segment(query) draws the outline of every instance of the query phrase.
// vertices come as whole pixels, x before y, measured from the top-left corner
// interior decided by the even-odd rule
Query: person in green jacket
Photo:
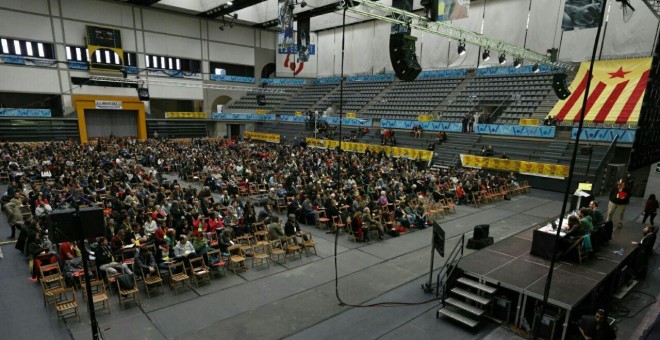
[[[588,208],[581,208],[579,212],[580,223],[581,223],[584,235],[585,234],[590,234],[593,230],[592,210]]]

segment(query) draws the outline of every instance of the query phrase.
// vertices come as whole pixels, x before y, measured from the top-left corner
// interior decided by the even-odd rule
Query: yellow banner
[[[342,150],[353,152],[364,153],[367,149],[374,153],[378,153],[383,151],[388,155],[395,157],[403,157],[411,159],[420,159],[426,161],[432,160],[433,155],[432,151],[416,149],[374,145],[362,143],[348,142],[342,142]],[[333,140],[323,140],[312,138],[307,138],[306,141],[308,146],[313,147],[326,148],[333,149],[339,146],[339,141]]]
[[[517,172],[523,174],[556,178],[564,178],[568,177],[569,170],[569,166],[565,165],[552,164],[515,160],[478,156],[466,154],[462,154],[460,155],[463,166],[474,168],[486,168],[510,172]]]
[[[302,116],[303,114],[304,113],[300,111],[296,111],[295,114],[295,116]]]
[[[418,121],[427,122],[431,122],[433,120],[431,116],[429,115],[419,115],[418,117]]]
[[[352,112],[350,113],[346,113],[346,118],[357,118],[357,114],[356,113],[352,113]]]
[[[276,134],[265,133],[257,132],[245,131],[244,134],[244,138],[249,139],[255,140],[259,140],[274,143],[280,143],[280,135]]]
[[[533,126],[537,126],[541,124],[540,123],[539,119],[521,118],[519,121],[519,125]]]
[[[256,109],[255,112],[257,114],[266,114],[270,111],[266,109]]]
[[[208,114],[204,112],[165,112],[165,117],[169,119],[206,119],[208,118]]]

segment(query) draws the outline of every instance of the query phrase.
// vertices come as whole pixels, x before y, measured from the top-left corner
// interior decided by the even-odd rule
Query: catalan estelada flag
[[[599,61],[595,62],[591,84],[586,107],[585,122],[627,124],[634,124],[638,122],[641,108],[650,71],[652,58],[639,58],[633,59]],[[587,80],[590,62],[582,62],[579,71],[570,86],[571,95],[565,100],[558,101],[548,116],[556,117],[560,121],[566,121],[579,122]]]

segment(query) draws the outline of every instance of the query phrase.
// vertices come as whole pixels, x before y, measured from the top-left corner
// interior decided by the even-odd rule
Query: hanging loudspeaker
[[[415,53],[415,43],[417,38],[407,33],[400,32],[390,35],[390,57],[393,68],[398,78],[405,81],[414,81],[422,70],[422,69],[417,60]]]
[[[564,73],[558,73],[553,76],[553,88],[555,93],[560,100],[564,100],[569,97],[571,93],[568,88],[566,82],[567,75]]]

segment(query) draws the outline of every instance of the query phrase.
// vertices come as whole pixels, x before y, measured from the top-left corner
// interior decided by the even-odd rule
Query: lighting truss
[[[643,0],[643,1],[654,13],[656,17],[656,18],[660,19],[660,0]]]
[[[199,82],[186,82],[161,79],[152,79],[154,78],[144,79],[116,77],[94,75],[90,75],[89,80],[92,81],[116,83],[121,83],[143,85],[166,86],[173,87],[196,88],[223,90],[244,91],[262,93],[285,93],[284,89],[257,87],[253,87],[230,85],[210,84]]]
[[[550,60],[549,56],[537,53],[503,41],[489,38],[481,34],[454,26],[444,22],[434,22],[423,16],[408,12],[404,10],[381,4],[380,2],[356,0],[345,0],[347,7],[347,11],[353,13],[372,18],[396,24],[404,25],[425,32],[441,36],[452,40],[461,41],[493,51],[497,51],[513,57],[516,57],[537,63],[549,65],[566,70],[574,70],[573,64],[559,61],[554,62]]]

